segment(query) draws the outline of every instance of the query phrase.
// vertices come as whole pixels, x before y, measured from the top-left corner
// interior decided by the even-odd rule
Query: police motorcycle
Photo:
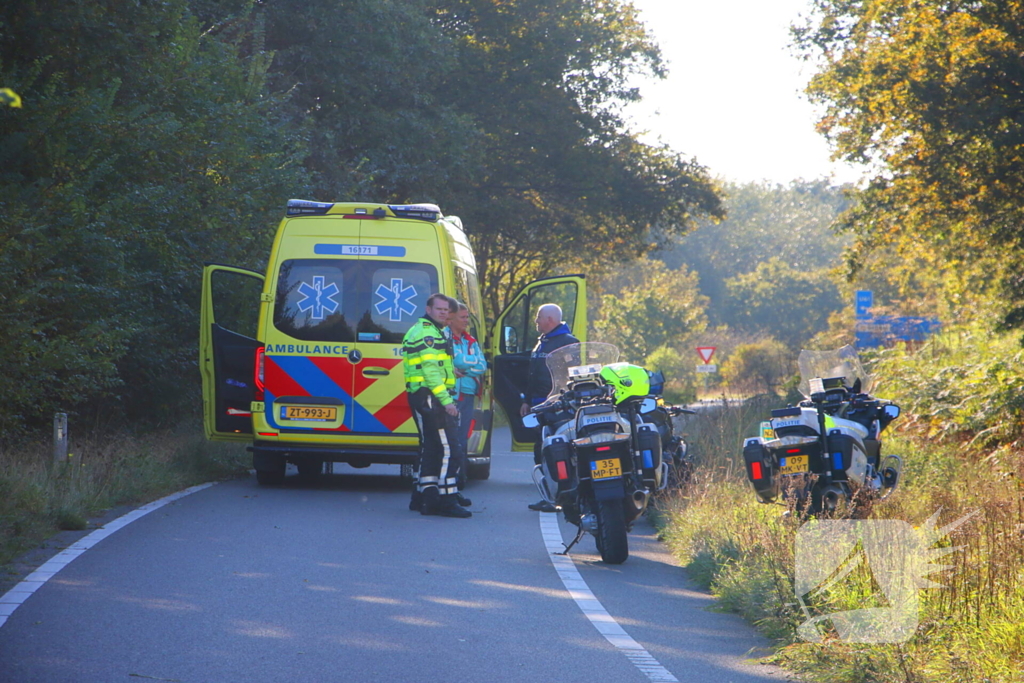
[[[542,498],[561,508],[566,521],[578,527],[577,537],[565,548],[565,555],[587,533],[593,535],[602,560],[610,564],[620,564],[628,558],[627,534],[635,520],[645,511],[652,493],[668,482],[668,463],[662,461],[662,439],[656,425],[646,420],[644,416],[656,410],[656,398],[649,395],[650,377],[645,368],[618,362],[618,347],[605,343],[586,342],[562,347],[549,354],[546,360],[553,388],[547,399],[524,418],[524,425],[542,429],[542,464],[534,467],[533,478]]]
[[[692,473],[693,465],[688,445],[682,435],[676,433],[674,418],[685,415],[695,415],[696,411],[683,406],[667,404],[661,396],[665,380],[663,373],[659,371],[649,372],[650,384],[650,395],[655,396],[655,409],[643,413],[643,419],[647,422],[654,424],[661,438],[663,458],[669,467],[669,472],[673,481],[680,483],[687,481]]]
[[[810,515],[831,514],[839,510],[852,510],[851,504],[862,505],[886,499],[898,487],[903,461],[896,455],[881,456],[881,433],[901,413],[897,404],[870,395],[872,380],[864,369],[853,346],[831,351],[801,350],[798,361],[801,377],[799,388],[804,398],[798,405],[772,411],[771,420],[761,423],[759,436],[745,439],[743,450],[747,476],[761,502],[770,503],[780,497]]]

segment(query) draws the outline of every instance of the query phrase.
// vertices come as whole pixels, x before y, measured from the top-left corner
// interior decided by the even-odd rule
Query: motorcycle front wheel
[[[628,543],[624,508],[621,500],[598,501],[596,513],[598,525],[597,533],[595,537],[597,547],[603,561],[608,564],[622,564],[628,557]]]

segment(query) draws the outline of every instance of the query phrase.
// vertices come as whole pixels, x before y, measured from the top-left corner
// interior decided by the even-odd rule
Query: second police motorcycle
[[[852,346],[831,351],[801,351],[798,361],[801,377],[799,388],[804,399],[797,405],[772,411],[770,420],[761,423],[759,436],[745,439],[743,450],[746,474],[761,502],[770,503],[781,497],[785,503],[793,503],[798,510],[813,515],[849,511],[851,505],[863,505],[886,498],[898,486],[903,461],[896,455],[883,456],[881,433],[900,413],[899,407],[890,401],[870,395],[872,381]]]
[[[566,547],[566,554],[587,532],[594,536],[602,561],[617,565],[628,559],[628,533],[634,521],[645,511],[653,492],[667,485],[670,463],[662,458],[663,444],[670,449],[669,459],[682,461],[686,452],[685,442],[672,433],[671,415],[692,411],[665,405],[660,398],[651,394],[651,375],[642,367],[618,362],[618,347],[608,343],[586,342],[562,347],[549,354],[546,361],[554,387],[546,400],[523,419],[526,426],[541,428],[542,463],[534,468],[533,479],[543,498],[560,507],[566,520],[579,528],[576,538]]]

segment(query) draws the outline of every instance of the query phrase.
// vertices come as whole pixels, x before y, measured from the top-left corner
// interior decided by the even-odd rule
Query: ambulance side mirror
[[[503,327],[503,339],[505,352],[512,354],[518,353],[518,335],[516,329],[510,326]]]

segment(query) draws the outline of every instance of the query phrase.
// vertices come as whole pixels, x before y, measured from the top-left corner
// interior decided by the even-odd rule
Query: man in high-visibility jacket
[[[418,509],[422,514],[464,518],[471,517],[471,512],[458,504],[458,484],[460,460],[452,451],[458,444],[458,409],[453,395],[456,381],[449,339],[442,333],[450,312],[449,300],[444,294],[434,293],[427,299],[426,314],[411,327],[403,339],[403,359],[407,396],[420,436],[420,468],[418,480],[410,504],[410,509]]]

